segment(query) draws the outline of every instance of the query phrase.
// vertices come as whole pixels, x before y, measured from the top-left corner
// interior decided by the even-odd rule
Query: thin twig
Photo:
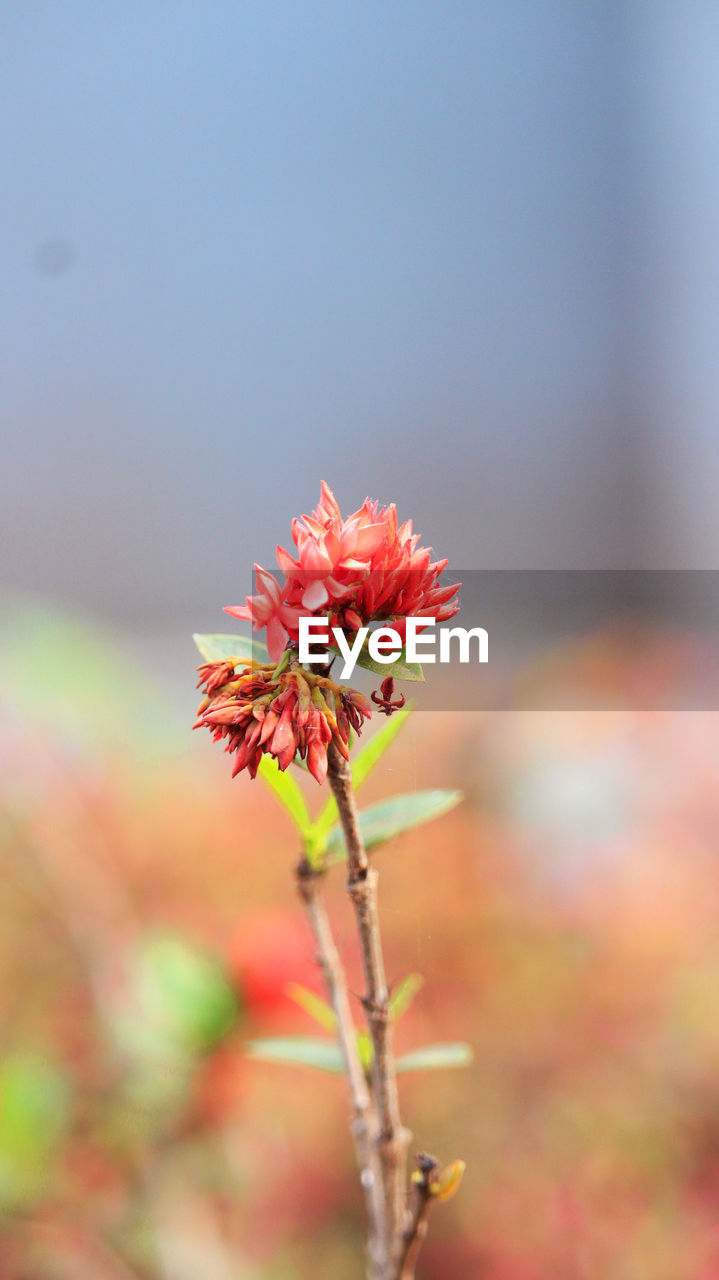
[[[377,872],[369,864],[362,836],[349,764],[332,743],[328,753],[328,776],[339,811],[347,849],[349,870],[348,890],[356,916],[367,989],[364,1004],[374,1051],[372,1074],[373,1092],[379,1120],[378,1147],[382,1167],[388,1226],[389,1256],[394,1252],[396,1239],[401,1227],[406,1185],[406,1156],[410,1135],[401,1123],[392,1040],[392,1027],[377,908]],[[388,1277],[394,1275],[388,1266]]]
[[[366,1201],[368,1221],[368,1252],[371,1280],[381,1280],[385,1272],[387,1256],[391,1248],[385,1206],[382,1171],[377,1142],[378,1122],[359,1055],[356,1032],[352,1016],[344,971],[335,945],[326,911],[318,895],[321,874],[311,868],[304,858],[297,867],[297,882],[299,894],[304,904],[316,944],[318,961],[321,968],[329,1000],[336,1018],[337,1038],[348,1083],[354,1113],[352,1128]]]
[[[415,1280],[415,1270],[418,1257],[428,1229],[428,1217],[432,1198],[430,1187],[432,1175],[437,1166],[437,1162],[433,1157],[426,1155],[417,1155],[417,1162],[421,1177],[416,1182],[413,1178],[413,1192],[412,1203],[407,1213],[403,1230],[399,1238],[396,1262],[392,1275],[398,1280]]]

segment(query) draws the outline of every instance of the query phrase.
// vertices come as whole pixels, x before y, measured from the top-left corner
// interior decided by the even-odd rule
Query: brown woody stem
[[[415,1280],[415,1270],[418,1257],[428,1229],[428,1219],[431,1202],[431,1178],[437,1163],[432,1156],[418,1155],[417,1160],[421,1175],[415,1175],[416,1182],[413,1178],[413,1193],[412,1202],[407,1212],[403,1229],[398,1239],[395,1265],[392,1272],[393,1280]]]
[[[303,858],[297,867],[297,883],[299,895],[305,907],[317,949],[317,960],[321,968],[328,997],[336,1018],[337,1039],[342,1057],[353,1109],[352,1129],[366,1202],[368,1226],[368,1242],[369,1280],[382,1280],[386,1272],[388,1240],[382,1169],[377,1146],[377,1119],[359,1056],[355,1026],[352,1018],[344,971],[334,942],[328,917],[318,894],[321,875]]]
[[[392,1027],[377,908],[377,871],[369,864],[361,832],[350,767],[333,742],[328,752],[328,777],[338,808],[348,854],[348,891],[354,910],[358,928],[366,986],[366,993],[363,1002],[373,1046],[372,1087],[379,1124],[376,1142],[381,1166],[386,1212],[387,1280],[393,1280],[397,1273],[393,1260],[397,1252],[397,1241],[402,1230],[406,1192],[406,1157],[410,1134],[401,1124],[392,1039]]]

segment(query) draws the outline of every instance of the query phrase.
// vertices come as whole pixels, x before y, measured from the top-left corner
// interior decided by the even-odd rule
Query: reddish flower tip
[[[371,699],[379,709],[380,713],[389,716],[404,706],[406,700],[404,694],[399,694],[397,700],[393,701],[394,687],[394,681],[393,677],[389,676],[382,681],[379,692],[376,690],[371,693]]]

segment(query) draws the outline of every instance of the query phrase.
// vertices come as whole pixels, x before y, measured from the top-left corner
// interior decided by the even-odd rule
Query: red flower
[[[446,621],[458,612],[457,585],[440,586],[440,577],[447,560],[431,562],[431,549],[419,546],[419,536],[412,533],[411,520],[398,527],[395,505],[380,508],[378,503],[368,500],[344,521],[332,490],[322,481],[320,502],[312,514],[292,521],[292,534],[297,556],[278,546],[276,559],[285,579],[281,586],[267,570],[254,566],[260,590],[242,606],[228,606],[225,612],[252,622],[254,629],[266,628],[269,656],[276,662],[287,643],[297,643],[300,615],[329,615],[331,625],[339,625],[351,633],[373,621],[391,623],[402,636],[408,615]]]
[[[338,611],[337,621],[351,630],[357,630],[356,619],[365,625],[372,621],[387,621],[403,638],[407,616],[434,618],[438,622],[448,620],[459,611],[457,598],[458,584],[439,585],[440,576],[447,564],[447,559],[431,562],[431,548],[418,547],[419,535],[413,534],[411,519],[398,528],[395,504],[377,511],[377,504],[371,504],[372,517],[385,526],[385,537],[381,546],[372,558],[369,571],[345,609]]]
[[[290,912],[275,912],[244,919],[228,940],[226,959],[228,969],[237,986],[240,999],[253,1017],[270,1022],[280,1013],[285,1019],[294,1006],[287,994],[288,983],[295,982],[319,992],[318,973],[312,942],[304,921]]]
[[[410,521],[398,526],[395,505],[383,507],[369,500],[344,520],[332,491],[322,482],[320,501],[312,514],[292,521],[292,534],[296,556],[278,545],[277,556],[283,582],[256,563],[256,594],[247,597],[246,605],[226,607],[226,612],[266,631],[270,664],[221,662],[206,664],[198,669],[205,697],[199,709],[197,726],[207,727],[235,758],[234,774],[246,768],[254,778],[263,754],[272,754],[282,771],[295,759],[302,759],[319,783],[327,773],[327,748],[332,741],[346,757],[351,728],[359,733],[372,708],[362,695],[302,668],[289,651],[298,641],[300,617],[320,614],[350,633],[374,621],[390,624],[403,636],[407,616],[445,621],[458,611],[457,585],[439,585],[447,561],[432,561],[430,549],[419,546]],[[394,702],[391,676],[373,698],[385,715],[403,705],[403,696]]]
[[[293,520],[292,536],[299,555],[296,561],[282,546],[277,548],[278,563],[292,583],[301,587],[301,604],[306,611],[313,612],[326,606],[331,599],[344,599],[349,589],[369,571],[371,559],[384,542],[385,530],[381,522],[373,521],[373,509],[369,502],[343,522],[334,493],[322,482],[320,503],[312,515]]]

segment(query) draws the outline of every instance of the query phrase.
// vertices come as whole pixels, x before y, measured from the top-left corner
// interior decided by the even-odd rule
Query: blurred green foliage
[[[46,1189],[51,1172],[51,1164],[70,1122],[71,1090],[67,1077],[48,1062],[32,1054],[19,1052],[7,1055],[0,1063],[0,1203],[6,1207],[16,1207],[33,1201]]]
[[[154,1040],[161,1053],[196,1053],[209,1051],[235,1024],[238,1011],[237,997],[218,962],[191,946],[180,937],[165,934],[144,939],[134,962],[133,985],[136,993],[138,1016],[134,1027],[143,1026],[147,1033],[146,1044]]]
[[[6,703],[10,716],[21,716],[60,735],[65,741],[93,750],[119,748],[131,752],[133,762],[145,768],[170,750],[176,750],[186,728],[181,708],[174,705],[161,676],[128,651],[109,631],[37,600],[7,596],[0,601],[0,696]],[[192,661],[190,644],[187,658]]]

